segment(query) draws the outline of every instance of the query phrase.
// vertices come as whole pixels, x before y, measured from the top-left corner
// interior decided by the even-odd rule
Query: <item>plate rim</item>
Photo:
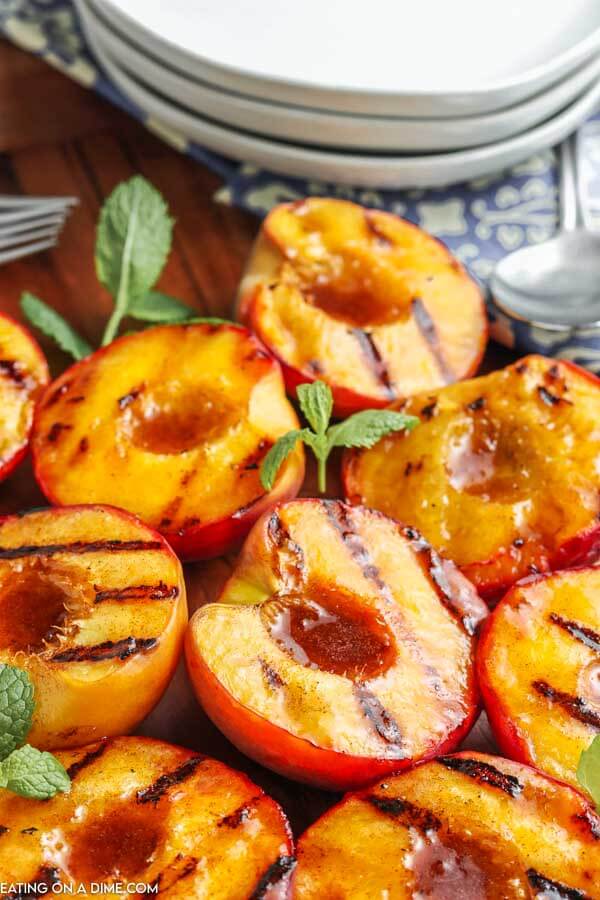
[[[375,91],[358,87],[339,86],[334,91],[331,86],[314,84],[296,79],[274,76],[259,75],[241,67],[226,63],[218,63],[205,56],[180,46],[146,26],[119,5],[119,0],[94,0],[100,5],[104,5],[147,36],[151,36],[158,44],[178,54],[189,63],[197,63],[209,70],[236,78],[252,84],[268,84],[297,91],[313,91],[317,93],[350,97],[359,97],[366,102],[373,99],[414,98],[418,100],[448,100],[453,97],[479,98],[527,88],[541,80],[546,84],[560,77],[590,57],[596,50],[600,50],[600,24],[586,36],[548,61],[527,69],[519,76],[492,81],[481,85],[457,87],[447,91],[382,89]]]

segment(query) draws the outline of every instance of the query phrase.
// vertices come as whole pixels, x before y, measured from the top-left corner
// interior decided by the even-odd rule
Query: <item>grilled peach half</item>
[[[532,355],[508,367],[485,376],[409,399],[402,407],[405,412],[418,414],[422,423],[413,433],[388,436],[369,450],[352,452],[345,457],[343,476],[345,495],[353,502],[367,504],[418,528],[437,550],[451,558],[485,597],[493,600],[523,576],[596,558],[600,545],[600,379],[574,365]]]
[[[536,578],[514,587],[499,603],[484,629],[478,655],[480,683],[490,723],[499,746],[506,755],[539,767],[558,779],[577,785],[576,772],[581,752],[587,748],[600,730],[600,568],[581,568]]]
[[[49,380],[47,363],[40,348],[28,331],[10,317],[0,313],[0,480],[6,478],[24,457],[27,451],[34,415],[35,404],[43,387]]]
[[[600,899],[600,818],[583,795],[529,767],[508,760],[479,753],[463,752],[426,763],[357,794],[347,796],[306,831],[297,844],[298,863],[292,881],[292,900],[390,898],[439,898],[443,900],[519,900],[532,897],[571,900]]]
[[[145,885],[147,891],[168,898],[210,898],[214,900],[285,900],[293,858],[289,826],[281,808],[247,777],[220,762],[158,740],[122,736],[56,754],[73,779],[70,791],[43,802],[19,798],[0,790],[0,820],[4,829],[0,846],[0,870],[3,882],[20,883],[22,896],[70,892],[88,897],[98,894],[100,886],[131,885]]]
[[[79,746],[97,738],[130,731],[152,710],[169,682],[179,656],[187,618],[185,588],[180,562],[163,537],[120,509],[97,506],[39,510],[0,519],[0,662],[26,668],[35,686],[36,708],[29,741],[40,748]]]
[[[252,334],[240,326],[198,324],[159,327],[121,338],[68,369],[47,390],[40,403],[32,440],[35,472],[41,488],[53,504],[106,503],[124,507],[164,534],[182,559],[217,557],[241,541],[258,516],[277,501],[295,496],[304,478],[304,455],[300,444],[286,460],[271,492],[264,492],[259,479],[259,464],[277,438],[299,424],[285,393],[279,365]]]
[[[441,560],[418,534],[375,512],[332,501],[305,499],[283,504],[260,519],[248,537],[236,567],[216,603],[204,605],[192,617],[186,639],[188,669],[197,696],[212,720],[239,749],[262,764],[294,779],[336,790],[360,785],[456,746],[475,720],[478,699],[473,666],[474,633],[487,608],[452,563]]]
[[[337,199],[312,198],[276,207],[265,220],[240,285],[237,315],[251,326],[282,363],[289,393],[294,394],[298,384],[320,378],[332,388],[337,415],[345,415],[365,408],[385,406],[397,398],[438,387],[475,373],[487,342],[487,321],[480,289],[443,244],[414,225],[394,215]]]

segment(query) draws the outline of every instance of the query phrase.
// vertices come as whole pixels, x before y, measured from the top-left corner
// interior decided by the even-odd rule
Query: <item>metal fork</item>
[[[25,197],[0,195],[0,264],[4,263],[47,249],[55,245],[59,234],[70,211],[77,202],[76,198],[68,197]]]

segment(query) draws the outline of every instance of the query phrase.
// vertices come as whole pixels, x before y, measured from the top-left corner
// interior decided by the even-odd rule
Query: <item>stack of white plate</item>
[[[560,142],[600,104],[600,0],[418,0],[412,3],[395,0],[213,0],[75,0],[88,39],[109,77],[146,115],[210,150],[285,174],[374,187],[426,187],[475,178],[519,162],[527,156]]]

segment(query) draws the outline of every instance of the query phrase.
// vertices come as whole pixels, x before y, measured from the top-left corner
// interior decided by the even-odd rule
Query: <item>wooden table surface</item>
[[[0,40],[0,193],[76,195],[80,203],[69,219],[56,249],[0,267],[0,309],[19,318],[18,303],[22,290],[31,291],[56,308],[93,344],[97,344],[111,308],[111,299],[96,279],[93,261],[96,222],[102,202],[118,182],[140,172],[162,191],[176,220],[173,250],[158,286],[205,314],[228,316],[242,268],[258,226],[256,217],[216,203],[211,198],[221,182],[213,173],[167,146],[130,118],[32,56]],[[184,672],[181,668],[164,699],[142,730],[206,752],[246,771],[283,805],[297,834],[335,800],[336,796],[291,783],[255,765],[235,750],[204,716],[190,692]],[[11,512],[45,504],[26,461],[0,488],[0,512]],[[213,596],[229,570],[232,561],[219,560],[210,564],[187,567],[188,591],[192,607]],[[41,341],[55,375],[70,361],[49,343]],[[496,348],[488,353],[487,368],[496,367],[511,357]],[[314,472],[309,473],[303,493],[310,493]]]

